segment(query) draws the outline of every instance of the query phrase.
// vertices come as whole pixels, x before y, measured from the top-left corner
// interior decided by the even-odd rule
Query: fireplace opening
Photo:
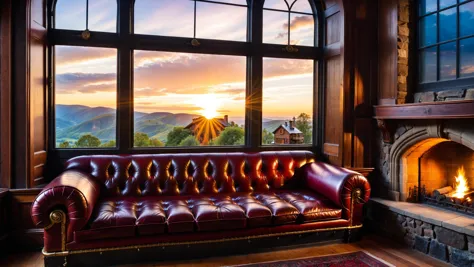
[[[408,172],[418,171],[415,173],[408,173],[412,176],[411,185],[408,189],[408,196],[407,201],[424,203],[438,206],[474,215],[474,151],[465,146],[455,142],[444,139],[433,139],[425,142],[411,151],[410,155],[416,155],[406,157],[408,165]],[[414,165],[418,165],[412,170],[409,169],[410,165]],[[415,175],[418,179],[413,179]]]

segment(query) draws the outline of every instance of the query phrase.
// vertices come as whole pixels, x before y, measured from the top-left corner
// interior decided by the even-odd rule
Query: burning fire
[[[463,198],[468,192],[470,190],[468,184],[465,173],[464,167],[462,166],[458,169],[457,174],[456,178],[455,176],[456,182],[454,188],[455,191],[453,195],[451,196],[458,198]]]

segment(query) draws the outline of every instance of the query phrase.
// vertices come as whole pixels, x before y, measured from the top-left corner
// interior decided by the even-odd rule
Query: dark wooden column
[[[326,1],[325,18],[326,24],[324,38],[324,47],[325,65],[322,73],[324,77],[323,96],[321,105],[324,105],[323,112],[324,127],[323,138],[323,152],[332,164],[352,168],[372,167],[372,135],[375,130],[375,123],[372,118],[373,114],[372,105],[376,104],[377,72],[377,4],[367,0],[342,0],[340,1]]]
[[[11,47],[12,11],[12,0],[5,0],[0,2],[0,124],[0,188],[11,188],[11,128],[11,55],[12,51]]]
[[[379,75],[378,104],[381,105],[391,105],[396,103],[397,95],[397,80],[398,72],[397,62],[398,52],[397,48],[398,28],[398,0],[379,0],[378,2],[378,48],[379,46],[378,54],[379,70],[378,77]]]

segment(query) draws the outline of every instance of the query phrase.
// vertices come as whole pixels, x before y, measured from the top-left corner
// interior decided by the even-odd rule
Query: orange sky
[[[209,105],[218,110],[219,116],[226,114],[232,117],[244,117],[245,105],[246,57],[141,51],[134,51],[134,111],[151,112],[165,111],[175,113],[202,113]],[[56,51],[56,104],[116,107],[116,84],[117,54],[116,49],[57,46]],[[312,113],[313,71],[313,62],[309,60],[264,59],[263,118],[286,118],[296,116],[301,112]],[[136,6],[137,18],[135,33],[186,36],[192,33],[192,22],[187,21],[192,13],[192,1],[174,0],[139,0]],[[246,31],[246,8],[204,3],[200,2],[197,11],[198,18],[197,34],[203,38],[208,38],[245,41]],[[287,39],[286,29],[288,25],[286,13],[271,11],[265,11],[264,41],[271,43],[285,43]],[[291,43],[312,45],[314,25],[310,16],[292,14],[291,21],[292,34]],[[57,28],[81,29],[81,7],[67,1],[58,1],[58,11],[72,8],[76,11],[65,17],[58,16]],[[113,11],[106,13],[92,13],[91,30],[114,31],[115,16]],[[157,17],[176,21],[176,17],[180,17],[181,28],[174,23],[157,23]],[[113,0],[99,0],[93,3],[98,8],[113,4]],[[268,0],[268,8],[282,8],[280,1]],[[299,4],[295,6],[296,10],[310,12],[309,5]],[[225,0],[236,3],[246,2],[242,0]]]

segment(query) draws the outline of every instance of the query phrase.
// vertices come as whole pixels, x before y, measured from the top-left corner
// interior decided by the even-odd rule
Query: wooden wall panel
[[[324,74],[325,83],[323,95],[324,111],[324,119],[323,153],[328,158],[329,162],[340,166],[342,165],[343,125],[343,103],[344,99],[343,90],[343,71],[344,65],[343,61],[344,57],[343,42],[344,25],[343,27],[344,17],[341,1],[326,1],[326,9],[325,14],[326,26],[324,44],[325,42],[325,65]]]
[[[43,173],[46,161],[47,141],[47,84],[47,67],[46,62],[47,44],[46,10],[46,0],[19,0],[15,2],[14,34],[15,56],[14,67],[14,113],[15,117],[14,132],[14,142],[15,188],[29,188],[38,186],[44,183]]]
[[[46,28],[44,16],[46,11],[44,0],[32,0],[31,11],[30,52],[30,117],[30,139],[33,158],[33,170],[31,174],[30,185],[35,187],[46,182],[43,175],[46,161],[47,141],[47,129],[48,119],[46,110],[47,104],[47,84],[46,53],[47,49],[46,42]]]
[[[343,127],[342,118],[342,68],[341,55],[326,59],[326,77],[325,100],[325,114],[324,137],[325,135],[323,148],[325,149],[324,153],[329,156],[330,160],[334,163],[340,164],[339,155],[339,149],[342,133],[342,125]],[[330,147],[332,150],[325,150]],[[337,147],[337,154],[334,149]]]
[[[349,31],[350,41],[346,39],[346,57],[349,50],[352,55],[347,57],[350,61],[346,64],[352,71],[351,87],[345,93],[348,97],[346,104],[344,119],[345,144],[344,145],[345,150],[344,161],[344,166],[359,168],[372,166],[372,142],[376,128],[373,122],[373,107],[377,102],[377,82],[378,78],[377,45],[377,7],[372,0],[360,0],[352,2],[346,14],[346,18],[350,19],[351,23],[351,27],[346,29]]]
[[[0,120],[1,124],[0,131],[0,188],[11,188],[11,142],[11,103],[12,99],[11,90],[11,55],[12,13],[12,4],[11,0],[1,0],[0,17]]]
[[[31,213],[31,206],[34,200],[41,190],[42,189],[19,189],[19,190],[10,190],[11,207],[10,214],[11,221],[10,222],[10,227],[11,231],[9,235],[9,242],[15,250],[36,249],[43,247],[43,228],[36,228],[31,218],[30,211]]]
[[[341,38],[341,18],[340,13],[336,13],[336,14],[329,16],[326,20],[326,30],[327,34],[326,41],[326,45],[330,45],[339,42]]]
[[[378,1],[378,39],[379,81],[378,83],[379,87],[378,92],[379,104],[384,105],[395,104],[397,97],[397,73],[398,69],[397,65],[398,49],[397,51],[398,25],[398,0],[385,0],[381,1]]]

